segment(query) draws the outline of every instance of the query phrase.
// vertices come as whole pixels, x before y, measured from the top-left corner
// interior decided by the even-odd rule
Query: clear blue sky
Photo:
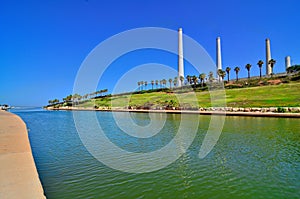
[[[13,105],[41,106],[47,104],[49,99],[57,98],[61,99],[72,92],[73,85],[76,74],[82,62],[91,50],[102,41],[118,33],[129,29],[143,27],[161,27],[176,30],[181,26],[185,34],[191,37],[201,44],[215,60],[215,41],[217,36],[221,36],[222,41],[223,67],[229,66],[233,69],[236,65],[241,67],[240,77],[246,76],[245,64],[252,63],[251,73],[257,76],[259,72],[256,64],[259,59],[265,60],[265,38],[271,38],[271,44],[272,56],[277,62],[274,68],[274,72],[284,72],[284,57],[290,55],[292,59],[292,64],[300,64],[300,41],[299,37],[300,29],[300,17],[299,13],[300,5],[299,0],[272,1],[254,0],[250,1],[230,0],[211,0],[207,1],[193,0],[84,0],[13,1],[2,1],[0,7],[0,68],[1,72],[0,85],[0,104],[7,103]],[[162,61],[152,51],[143,56],[138,56],[138,64]],[[108,80],[98,87],[111,89],[115,80]],[[165,58],[163,64],[176,65],[176,61],[170,59],[169,63]],[[186,75],[193,72],[186,67]],[[113,76],[117,71],[111,70],[109,75]],[[148,81],[154,78],[150,72]],[[124,60],[124,66],[131,61]]]

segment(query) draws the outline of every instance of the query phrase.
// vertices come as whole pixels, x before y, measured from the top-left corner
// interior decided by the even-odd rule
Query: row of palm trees
[[[167,86],[167,82],[169,82],[169,87],[171,90],[173,84],[175,88],[177,85],[178,87],[178,77],[173,78],[175,79],[169,78],[168,81],[166,79],[158,80],[151,80],[151,82],[150,82],[152,87],[152,91],[154,88],[154,84],[156,87],[156,89],[161,88],[166,88]],[[143,90],[146,89],[147,91],[148,82],[146,81],[141,81],[137,82],[139,90]],[[180,76],[179,80],[181,83],[182,86],[184,82],[184,77],[182,76]]]
[[[194,76],[187,75],[185,85],[195,85],[199,83],[199,80],[203,87],[205,81],[213,82],[215,80],[213,72],[209,72],[208,77],[209,78],[206,78],[206,74],[202,73],[198,76],[192,75]],[[175,88],[177,85],[178,87],[178,77],[173,78],[175,79],[170,78],[168,81],[166,79],[158,80],[151,80],[150,83],[152,87],[152,91],[154,88],[154,84],[156,87],[156,89],[161,88],[166,88],[167,86],[167,82],[169,82],[169,88],[172,89],[173,84]],[[227,73],[227,80],[229,83],[230,79],[230,73],[231,69],[230,67],[226,67],[225,71],[221,69],[220,69],[216,72],[219,77],[219,81],[223,81]],[[147,81],[140,81],[138,82],[137,82],[139,90],[147,90],[147,86],[149,85]],[[264,63],[261,59],[257,63],[258,66],[260,71],[260,79],[262,76],[262,67]],[[250,72],[252,65],[248,63],[248,64],[244,65],[248,72],[248,79],[250,79]],[[238,75],[241,69],[238,66],[234,68],[234,70],[236,74],[236,81],[238,81],[239,80]],[[276,62],[276,60],[272,59],[270,59],[268,65],[269,63],[272,70],[273,72],[273,68]],[[181,85],[184,85],[184,80],[186,79],[182,76],[180,76],[180,79]]]
[[[98,95],[103,96],[103,94],[107,93],[108,91],[108,89],[104,89],[97,91],[83,95],[76,94],[72,95],[69,95],[64,98],[63,97],[63,102],[68,102],[72,101],[73,102],[77,102],[83,100],[94,98],[100,96]],[[47,102],[51,105],[52,105],[56,104],[60,102],[58,99],[53,99],[55,100],[50,100]]]
[[[230,75],[231,68],[230,67],[226,67],[225,71],[223,71],[219,69],[218,72],[218,74],[223,80],[227,72],[228,81],[229,83]],[[260,79],[262,76],[262,67],[264,63],[262,60],[259,60],[257,63],[258,66],[260,71]],[[276,60],[272,59],[270,60],[269,60],[268,64],[270,64],[271,69],[272,73],[270,74],[273,74],[273,68],[276,62]],[[252,66],[252,65],[248,63],[249,64],[246,64],[245,68],[247,69],[248,73],[248,79],[250,79],[250,70]],[[236,81],[238,81],[238,74],[240,70],[240,66],[239,68],[238,66],[234,68],[234,70],[236,74]]]
[[[50,100],[47,102],[51,105],[58,103],[59,103],[59,99],[52,99],[54,100]]]

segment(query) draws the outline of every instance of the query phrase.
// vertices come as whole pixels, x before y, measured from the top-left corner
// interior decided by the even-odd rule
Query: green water
[[[33,112],[17,112],[23,119],[27,125],[34,156],[38,170],[47,198],[51,199],[72,198],[182,198],[300,198],[300,119],[287,118],[227,117],[221,136],[213,150],[203,159],[199,159],[198,154],[210,120],[210,116],[190,116],[190,121],[200,120],[200,125],[194,141],[184,154],[176,161],[163,169],[153,172],[140,174],[126,173],[109,168],[93,157],[83,145],[76,130],[71,112],[63,112],[37,111]],[[96,112],[97,116],[101,125],[106,131],[108,137],[116,144],[129,151],[137,151],[144,152],[157,150],[170,142],[174,136],[180,120],[180,115],[168,114],[166,122],[162,132],[152,138],[142,139],[133,138],[121,131],[113,120],[112,113],[108,112]],[[148,115],[143,113],[135,113],[131,116],[138,125],[146,125],[150,122]],[[83,112],[87,127],[91,125],[88,120],[95,112]],[[93,137],[93,132],[87,132]],[[111,151],[113,157],[115,151]]]

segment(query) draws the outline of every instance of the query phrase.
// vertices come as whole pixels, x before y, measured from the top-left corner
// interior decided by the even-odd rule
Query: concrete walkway
[[[32,154],[25,123],[17,116],[11,113],[4,111],[0,111],[0,199],[36,199],[45,198],[43,188],[40,182]]]

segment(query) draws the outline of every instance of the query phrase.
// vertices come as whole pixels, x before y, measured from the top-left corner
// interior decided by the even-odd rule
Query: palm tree
[[[247,69],[248,73],[248,79],[250,79],[250,74],[251,64],[247,63],[249,64],[246,64],[245,68]]]
[[[157,89],[159,81],[157,80],[155,80],[156,88]]]
[[[177,87],[178,80],[176,79],[174,79],[173,82],[174,88]]]
[[[229,83],[230,77],[230,72],[231,68],[230,67],[226,67],[226,71],[228,80]]]
[[[188,74],[186,78],[188,82],[190,85],[191,83],[191,76],[189,75]]]
[[[147,89],[148,82],[146,81],[144,82],[145,88],[146,91]]]
[[[103,93],[107,93],[108,91],[108,89],[103,89],[102,91]]]
[[[202,85],[203,88],[204,82],[206,75],[205,73],[201,73],[199,76],[200,81]]]
[[[144,82],[145,81],[142,81],[140,82],[141,86],[141,90],[143,90]]]
[[[180,77],[181,86],[183,86],[184,78],[185,77],[181,76]]]
[[[268,61],[270,62],[269,63],[271,68],[271,74],[273,74],[273,68],[276,62],[276,60],[272,59]]]
[[[139,91],[140,89],[141,82],[139,82],[141,81],[137,82],[138,86]]]
[[[226,75],[226,71],[222,70],[220,76],[222,78],[222,82],[223,81]]]
[[[259,66],[260,72],[260,79],[262,76],[262,71],[261,73],[262,65],[265,63],[261,60],[259,60],[257,64]]]
[[[176,87],[178,83],[178,77],[175,77],[173,81],[174,87]]]
[[[240,70],[240,68],[239,67],[235,67],[234,70],[236,73],[236,81],[238,81],[238,74]]]
[[[172,89],[172,85],[173,79],[172,78],[168,78],[170,79],[168,80],[170,85],[170,89]]]
[[[193,75],[195,76],[192,76],[192,78],[194,85],[196,85],[198,80],[197,76]]]
[[[223,80],[221,76],[222,74],[222,69],[218,69],[217,72],[218,78],[219,76],[218,80],[219,82]]]
[[[210,71],[209,74],[209,80],[211,83],[214,79],[214,76],[212,71]]]
[[[221,69],[217,69],[219,70],[217,72],[219,77],[220,77],[222,78],[218,81],[223,81],[224,78],[226,74],[226,72]]]
[[[163,84],[164,82],[165,87],[167,87],[166,84],[167,84],[167,80],[165,79],[163,79]]]
[[[154,80],[151,80],[152,89],[153,91]]]
[[[160,82],[160,88],[162,88],[163,81],[161,79]]]

